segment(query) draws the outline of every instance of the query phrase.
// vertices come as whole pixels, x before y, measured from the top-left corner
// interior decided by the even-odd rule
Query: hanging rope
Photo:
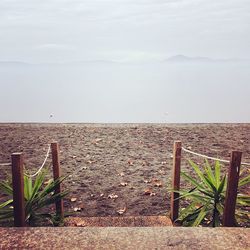
[[[31,175],[26,174],[24,175],[30,178],[32,178],[36,176],[40,173],[43,168],[44,167],[49,155],[50,151],[50,144],[48,147],[47,153],[43,162],[41,166],[37,171],[36,173],[35,171],[35,173]]]
[[[222,162],[226,163],[230,163],[230,161],[229,160],[225,160],[213,157],[212,157],[202,154],[195,152],[194,152],[183,147],[182,148],[183,151],[197,156],[208,159]],[[250,166],[250,163],[241,163],[241,165]]]

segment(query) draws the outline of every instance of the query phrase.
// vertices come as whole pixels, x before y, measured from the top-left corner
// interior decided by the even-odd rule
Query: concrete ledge
[[[240,228],[204,228],[158,227],[109,227],[97,228],[93,227],[85,228],[72,228],[68,227],[54,228],[0,228],[0,249],[76,249],[144,249],[207,249],[235,249],[250,249],[250,229]]]

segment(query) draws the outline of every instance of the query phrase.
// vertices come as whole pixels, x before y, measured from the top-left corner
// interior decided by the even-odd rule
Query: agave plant
[[[43,171],[36,176],[35,180],[28,176],[24,176],[24,187],[25,209],[25,219],[28,224],[34,224],[38,220],[44,218],[48,218],[54,224],[58,223],[62,218],[58,218],[58,216],[50,213],[46,213],[42,209],[52,204],[66,196],[70,192],[66,191],[59,193],[55,193],[56,186],[64,181],[66,177],[61,177],[54,181],[52,179],[45,183],[45,176],[47,172]],[[0,221],[4,221],[13,219],[13,193],[12,184],[8,181],[0,182],[0,190],[11,198],[0,205]]]
[[[184,172],[181,172],[181,176],[187,181],[191,184],[192,188],[175,192],[181,193],[179,199],[184,199],[190,201],[189,205],[180,212],[180,216],[177,220],[181,222],[182,225],[189,226],[197,226],[201,224],[205,225],[204,224],[215,227],[221,225],[222,216],[223,214],[226,191],[227,175],[222,175],[221,170],[220,162],[216,160],[214,168],[212,168],[208,161],[205,161],[205,165],[202,171],[198,165],[193,162],[194,161],[189,160],[190,164],[194,170],[197,178],[193,178],[193,177]],[[250,196],[241,194],[238,194],[237,199],[237,216],[241,217],[249,218],[244,208],[245,207],[250,206]],[[250,183],[250,175],[247,176],[239,180],[239,188],[244,186]]]

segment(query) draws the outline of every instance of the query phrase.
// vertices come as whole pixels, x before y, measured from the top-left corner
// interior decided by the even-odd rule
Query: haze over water
[[[92,62],[87,63],[25,65],[5,64],[0,66],[1,87],[0,96],[0,122],[99,122],[103,123],[112,122],[172,122],[176,123],[183,122],[250,122],[249,100],[250,96],[250,84],[249,63],[170,63],[126,64],[106,62]]]

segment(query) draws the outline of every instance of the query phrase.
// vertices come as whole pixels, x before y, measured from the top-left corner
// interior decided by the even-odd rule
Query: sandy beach
[[[70,189],[71,193],[65,201],[65,211],[77,210],[76,216],[117,216],[120,211],[124,216],[139,215],[164,215],[169,213],[170,194],[167,190],[171,183],[172,151],[174,140],[181,140],[184,147],[203,154],[229,160],[231,151],[237,149],[243,152],[243,162],[250,162],[250,124],[0,124],[0,163],[10,162],[10,155],[14,152],[24,152],[26,169],[31,173],[35,172],[43,162],[49,143],[53,141],[60,142],[60,160],[63,175],[70,174],[63,187]],[[191,158],[198,162],[203,162],[202,158],[194,158],[183,151],[182,168],[191,171],[186,159]],[[0,179],[4,179],[10,172],[10,167],[1,166]],[[46,164],[51,170],[51,156]],[[144,192],[148,190],[148,196]]]

